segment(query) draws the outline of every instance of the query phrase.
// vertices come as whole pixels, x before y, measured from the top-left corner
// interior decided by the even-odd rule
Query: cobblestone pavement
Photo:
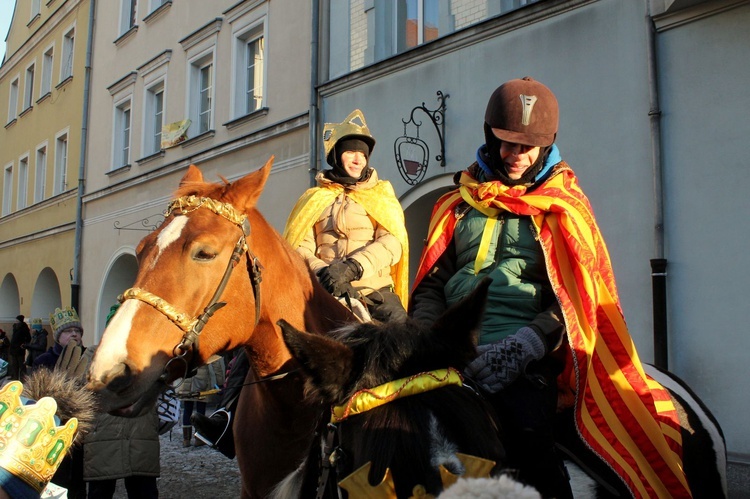
[[[240,497],[240,476],[236,459],[230,460],[218,451],[207,446],[182,448],[182,428],[178,424],[171,432],[161,436],[161,476],[158,480],[160,499],[210,498],[215,499],[234,499]],[[116,493],[113,499],[127,499],[127,494],[122,480],[118,480]]]
[[[240,477],[236,459],[230,460],[217,451],[206,446],[183,448],[181,429],[178,424],[171,432],[161,436],[161,477],[157,480],[161,499],[207,498],[212,499],[234,499],[240,496]],[[728,471],[729,499],[750,499],[750,464],[738,463],[730,463]],[[119,479],[114,499],[127,499],[123,481]]]

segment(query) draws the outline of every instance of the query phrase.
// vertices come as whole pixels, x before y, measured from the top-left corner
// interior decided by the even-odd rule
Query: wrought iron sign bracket
[[[115,229],[120,230],[152,231],[154,231],[164,220],[164,214],[154,214],[142,219],[123,226],[120,221],[115,221],[113,225]],[[157,217],[157,221],[153,221],[151,220]],[[140,223],[140,227],[133,227],[139,225]]]
[[[394,144],[394,153],[399,172],[404,180],[411,185],[416,185],[424,179],[429,162],[429,147],[425,141],[420,138],[418,131],[423,122],[415,120],[415,112],[420,111],[426,114],[434,126],[440,141],[440,153],[435,158],[442,166],[446,166],[445,155],[445,112],[446,106],[445,101],[450,95],[437,90],[437,97],[439,101],[438,107],[433,110],[428,109],[424,103],[411,109],[409,120],[402,119],[404,130],[403,136],[397,138]],[[408,136],[407,129],[409,124],[416,126],[416,136]]]

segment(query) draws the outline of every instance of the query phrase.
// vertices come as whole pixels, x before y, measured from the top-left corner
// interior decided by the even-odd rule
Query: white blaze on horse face
[[[91,366],[92,379],[100,379],[111,368],[125,361],[128,355],[126,346],[130,331],[131,331],[133,318],[141,302],[131,299],[124,302],[118,310],[107,327],[106,332],[96,350],[96,354]]]
[[[183,229],[188,222],[188,218],[183,215],[175,217],[159,234],[157,238],[157,243],[158,253],[152,261],[150,265],[150,269],[153,269],[157,262],[160,256],[167,247],[179,238]]]

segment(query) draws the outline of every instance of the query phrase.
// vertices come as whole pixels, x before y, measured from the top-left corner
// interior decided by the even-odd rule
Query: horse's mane
[[[213,199],[221,199],[227,192],[228,188],[231,184],[229,181],[222,177],[221,176],[223,183],[198,181],[190,181],[182,183],[174,193],[174,197],[177,198],[184,196],[194,195],[200,197],[207,197]]]

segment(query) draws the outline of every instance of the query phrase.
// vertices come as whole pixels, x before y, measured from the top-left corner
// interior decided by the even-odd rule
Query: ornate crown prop
[[[22,397],[23,385],[18,381],[12,381],[0,389],[0,466],[12,474],[21,479],[40,494],[53,476],[74,439],[78,428],[78,418],[71,418],[64,426],[56,426],[56,418],[57,404],[52,397],[44,397],[31,405],[24,405]]]
[[[77,327],[81,328],[81,324],[80,319],[75,309],[70,307],[63,308],[56,308],[54,313],[50,314],[50,326],[55,336],[64,328],[73,327]]]

